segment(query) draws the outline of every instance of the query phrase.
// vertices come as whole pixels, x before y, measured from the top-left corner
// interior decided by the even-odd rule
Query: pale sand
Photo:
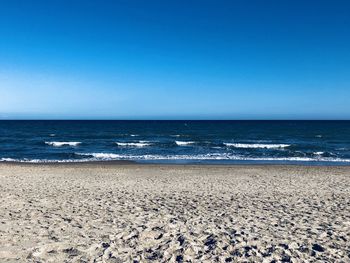
[[[71,165],[28,165],[0,164],[0,262],[183,262],[312,262],[350,262],[350,167],[255,166],[176,166],[99,164]]]

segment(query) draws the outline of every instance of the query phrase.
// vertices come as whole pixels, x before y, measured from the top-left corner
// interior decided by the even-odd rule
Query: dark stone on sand
[[[301,252],[306,253],[308,253],[309,249],[305,246],[304,245],[300,246],[298,250]]]
[[[177,240],[180,244],[181,247],[184,243],[185,241],[185,238],[181,235],[180,235]]]
[[[106,248],[110,247],[110,244],[104,242],[103,244],[102,242],[102,247],[106,249]]]
[[[216,246],[217,241],[216,240],[214,236],[213,235],[209,235],[206,239],[204,243],[204,245],[208,247],[209,249],[210,250],[214,249]]]
[[[225,259],[225,262],[232,262],[232,258],[230,257],[229,257]]]
[[[291,257],[289,255],[285,254],[283,255],[282,256],[281,261],[284,262],[291,262]]]
[[[265,252],[262,253],[262,256],[265,257],[271,256],[272,254],[275,249],[275,247],[273,246],[269,247],[268,247]]]
[[[176,255],[176,262],[183,262],[183,256],[182,255],[178,255],[177,257]]]
[[[285,249],[288,249],[289,248],[288,244],[284,244],[283,243],[279,244],[279,246]]]
[[[316,243],[312,245],[312,249],[315,251],[320,252],[324,252],[325,249],[320,245]]]

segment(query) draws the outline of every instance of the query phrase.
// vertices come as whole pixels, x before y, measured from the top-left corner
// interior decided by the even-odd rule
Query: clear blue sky
[[[85,0],[55,1],[0,0],[0,118],[89,119],[350,119],[350,1],[281,1],[243,0],[239,1],[173,0],[148,1],[127,0],[93,1]]]

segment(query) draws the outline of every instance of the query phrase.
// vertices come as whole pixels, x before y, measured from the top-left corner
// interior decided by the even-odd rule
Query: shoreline
[[[6,165],[9,166],[13,165],[14,166],[75,166],[111,166],[115,165],[142,166],[161,166],[165,167],[167,166],[171,167],[176,166],[195,166],[202,167],[200,166],[209,167],[211,166],[216,167],[240,167],[238,166],[247,167],[251,166],[258,167],[270,167],[268,166],[277,167],[281,166],[294,167],[350,167],[350,163],[333,163],[299,162],[278,163],[272,162],[248,162],[227,163],[223,163],[205,162],[201,163],[197,162],[150,162],[146,161],[142,162],[131,160],[108,160],[106,161],[83,161],[61,162],[57,161],[49,162],[41,162],[1,161],[0,166]]]

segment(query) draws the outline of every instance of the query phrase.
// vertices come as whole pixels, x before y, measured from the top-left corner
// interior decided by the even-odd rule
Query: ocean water
[[[0,121],[0,161],[5,162],[74,162],[97,161],[128,160],[139,162],[166,163],[215,163],[219,164],[262,163],[291,163],[322,165],[350,165],[350,121]]]

